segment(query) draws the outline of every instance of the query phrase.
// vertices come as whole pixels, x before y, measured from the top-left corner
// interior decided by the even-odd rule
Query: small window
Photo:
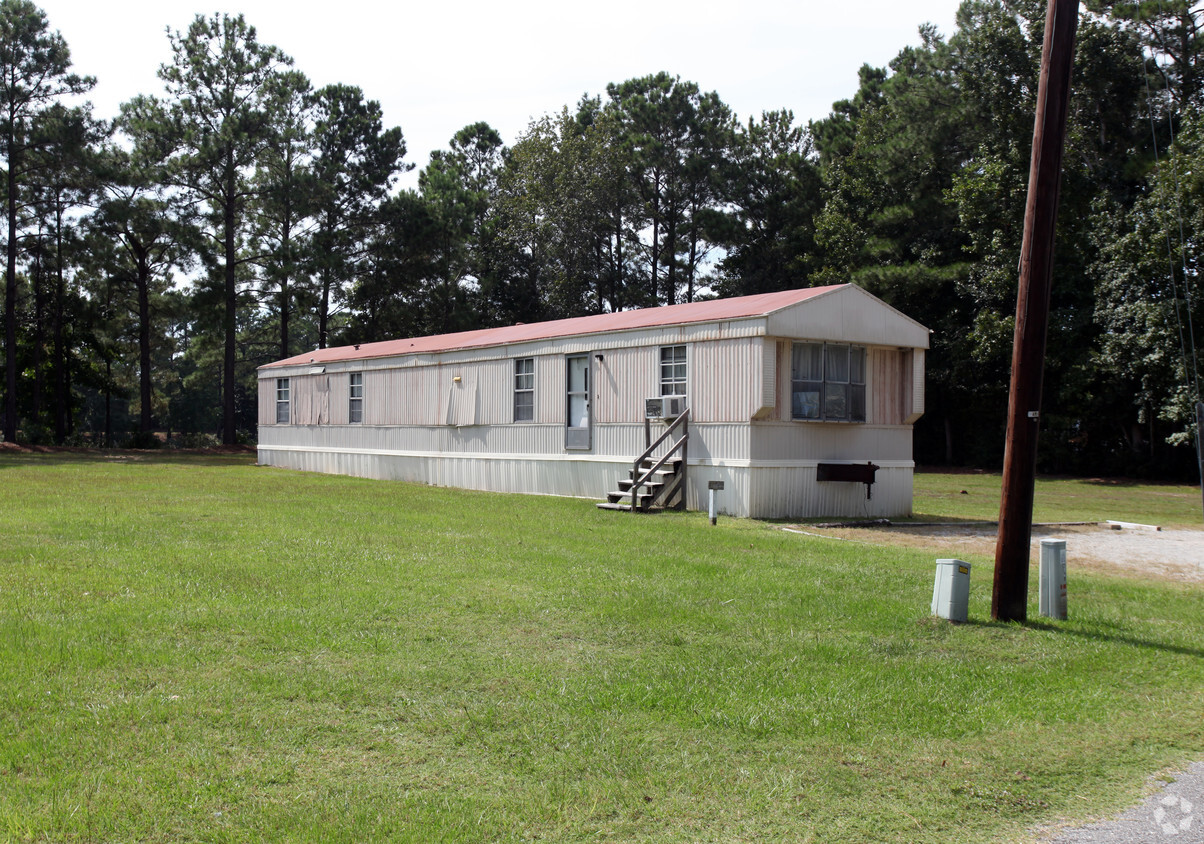
[[[806,419],[865,422],[865,348],[846,344],[794,343],[792,351],[792,416],[796,419]]]
[[[349,373],[349,412],[348,419],[349,423],[362,423],[363,419],[363,384],[362,373]]]
[[[534,420],[534,358],[515,359],[514,402],[514,422],[530,422]]]
[[[687,358],[685,345],[662,347],[660,351],[660,392],[661,396],[670,395],[686,395],[687,375]]]
[[[290,384],[288,378],[278,378],[276,381],[276,424],[288,424],[290,421]]]

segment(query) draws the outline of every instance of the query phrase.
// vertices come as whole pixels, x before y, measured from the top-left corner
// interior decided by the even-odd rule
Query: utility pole
[[[1048,0],[1023,234],[1001,502],[991,612],[993,620],[1022,621],[1026,619],[1033,497],[1056,222],[1079,0]]]
[[[1204,496],[1204,402],[1198,401],[1196,407],[1196,443],[1202,496]]]

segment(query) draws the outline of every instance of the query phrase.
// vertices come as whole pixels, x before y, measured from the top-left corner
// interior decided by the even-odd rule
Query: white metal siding
[[[659,394],[659,346],[654,347],[607,349],[598,351],[604,356],[602,362],[594,360],[594,399],[593,406],[595,422],[602,424],[643,420],[644,399]]]
[[[762,418],[772,415],[778,404],[779,391],[777,382],[779,369],[778,362],[778,342],[771,338],[760,338],[761,358],[761,393],[760,406],[757,410],[756,417]]]
[[[691,411],[691,419],[700,422],[733,422],[749,420],[760,406],[762,354],[763,342],[760,338],[740,338],[731,340],[711,341],[694,344],[689,350],[688,367],[688,400]]]
[[[316,375],[294,376],[289,378],[290,398],[290,418],[293,424],[309,425],[318,424],[328,424],[330,417],[330,401],[329,378],[325,373]]]
[[[421,454],[356,452],[350,449],[285,448],[261,444],[258,457],[261,465],[482,490],[535,494],[551,494],[601,499],[604,492],[615,488],[618,479],[627,476],[627,461],[593,456],[562,455],[554,459],[541,455]],[[871,499],[866,501],[864,484],[817,482],[815,464],[780,466],[715,465],[692,460],[688,471],[687,508],[697,510],[707,507],[707,481],[722,480],[726,487],[717,496],[718,512],[739,517],[772,518],[801,518],[825,516],[896,517],[911,514],[912,468],[909,463],[879,468]]]
[[[928,348],[930,334],[922,325],[887,305],[860,288],[848,286],[801,302],[770,314],[767,319],[767,333],[772,336],[914,348]]]
[[[909,382],[909,373],[905,373],[904,360],[905,354],[895,349],[869,348],[867,356],[867,415],[866,422],[870,424],[902,425],[904,417],[904,391]]]
[[[566,367],[564,355],[545,355],[535,357],[535,378],[536,382],[535,403],[535,422],[562,425],[566,423]],[[563,432],[561,432],[561,442],[556,448],[558,452],[563,450]]]
[[[449,426],[301,425],[264,426],[260,431],[259,443],[264,446],[393,451],[454,454],[461,453],[484,454],[500,457],[511,455],[536,456],[560,456],[564,455],[562,424],[524,424],[514,425],[453,427]],[[716,461],[748,461],[750,457],[749,426],[735,423],[692,424],[689,451],[691,460]],[[594,455],[629,462],[645,449],[643,423],[596,425]],[[651,428],[654,439],[664,432],[664,425],[656,421]]]
[[[865,484],[844,482],[817,482],[815,466],[791,467],[759,467],[754,469],[750,485],[749,510],[760,518],[794,518],[827,516],[889,518],[911,515],[913,468],[909,464],[878,468],[871,499],[867,500]]]
[[[782,399],[778,402],[777,412],[770,417],[782,421],[791,421],[793,412],[792,383],[792,340],[783,340],[775,343],[778,363],[777,390]]]
[[[875,462],[912,459],[912,432],[910,426],[880,426],[856,423],[822,422],[792,422],[786,423],[761,422],[752,424],[752,460],[807,460]]]
[[[277,380],[275,376],[265,377],[261,374],[258,384],[258,426],[276,425],[276,386]]]
[[[334,425],[349,425],[349,374],[344,372],[327,375],[329,382],[329,424]]]
[[[925,351],[921,349],[914,349],[911,353],[911,377],[909,411],[904,421],[908,424],[912,424],[920,418],[925,411]]]

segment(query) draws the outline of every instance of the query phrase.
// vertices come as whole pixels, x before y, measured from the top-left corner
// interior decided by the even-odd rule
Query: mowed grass
[[[1147,775],[1204,756],[1204,635],[1199,587],[1076,575],[1073,619],[1065,623],[989,624],[990,571],[974,570],[969,624],[957,626],[928,618],[934,566],[931,556],[790,534],[763,523],[674,513],[643,517],[604,512],[581,500],[485,494],[259,468],[248,458],[0,456],[0,840],[161,841],[979,841],[1022,840],[1036,825],[1112,811],[1136,799]]]
[[[1204,528],[1204,499],[1198,486],[1154,484],[1099,478],[1058,478],[1039,478],[1035,488],[1032,519],[1037,522],[1099,522],[1110,520],[1174,527]],[[914,520],[998,520],[1002,479],[999,473],[950,474],[935,472],[917,472],[914,479]]]

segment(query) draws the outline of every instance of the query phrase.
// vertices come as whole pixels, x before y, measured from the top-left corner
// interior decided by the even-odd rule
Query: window
[[[687,361],[685,345],[662,347],[660,351],[660,392],[661,396],[670,395],[685,395],[687,382]]]
[[[515,359],[514,404],[514,422],[530,422],[534,420],[534,358]]]
[[[792,353],[792,416],[796,419],[809,419],[865,422],[865,348],[846,344],[794,343]]]
[[[289,395],[290,384],[288,378],[276,378],[276,424],[288,424],[290,421],[290,393]]]
[[[362,373],[349,373],[349,410],[348,419],[349,423],[362,423],[363,419],[363,382]]]

